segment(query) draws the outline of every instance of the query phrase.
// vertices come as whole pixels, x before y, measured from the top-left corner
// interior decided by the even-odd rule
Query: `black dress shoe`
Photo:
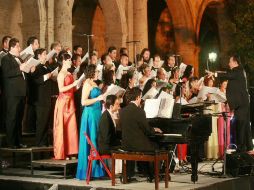
[[[198,175],[192,174],[191,176],[191,180],[194,184],[195,183],[198,181]]]

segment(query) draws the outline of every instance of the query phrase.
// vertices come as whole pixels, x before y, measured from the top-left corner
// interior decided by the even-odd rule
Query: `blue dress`
[[[90,145],[88,145],[87,141],[84,134],[86,132],[90,138],[92,142],[96,148],[97,150],[97,136],[99,127],[99,123],[101,115],[101,108],[102,106],[100,101],[88,106],[85,106],[82,113],[81,121],[80,136],[79,149],[78,158],[78,162],[76,178],[81,180],[86,179],[86,175],[88,162],[88,156],[90,153]],[[104,172],[103,167],[100,162],[101,161],[94,161],[93,160],[91,177],[101,177],[105,175]],[[90,99],[95,98],[101,95],[101,91],[98,87],[94,87],[91,91],[89,97]]]

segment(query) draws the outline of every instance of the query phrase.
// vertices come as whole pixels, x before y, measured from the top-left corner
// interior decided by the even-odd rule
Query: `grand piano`
[[[208,102],[202,102],[193,104],[183,105],[184,106],[178,105],[174,105],[174,110],[176,106],[180,110],[178,115],[174,116],[175,115],[173,112],[173,118],[169,119],[165,118],[156,118],[148,119],[149,124],[153,127],[159,127],[163,132],[163,134],[158,134],[154,137],[157,142],[162,146],[166,146],[170,144],[189,144],[191,156],[191,163],[192,171],[191,180],[195,183],[198,179],[197,171],[198,165],[199,149],[200,145],[204,145],[204,142],[207,141],[212,131],[212,118],[211,114],[203,114],[206,109],[212,104],[215,103],[210,101]]]

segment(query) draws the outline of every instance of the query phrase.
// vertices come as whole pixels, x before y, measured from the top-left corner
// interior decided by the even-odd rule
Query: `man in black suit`
[[[106,109],[103,113],[100,120],[99,126],[98,143],[98,147],[100,154],[111,154],[111,150],[115,149],[117,147],[116,146],[120,145],[120,141],[118,137],[117,138],[116,128],[116,124],[114,119],[114,115],[120,108],[120,100],[114,95],[108,95],[106,99],[106,104],[105,102],[106,108]]]
[[[20,51],[20,47],[19,42],[16,38],[12,38],[9,42],[9,53],[2,58],[2,68],[4,96],[6,101],[6,126],[7,142],[9,146],[16,148],[21,146],[20,142],[20,138],[22,130],[22,122],[24,110],[25,101],[26,93],[26,78],[24,72],[22,72],[24,69],[24,64],[22,64],[18,58]]]
[[[35,49],[35,54],[34,58],[39,60],[40,64],[36,66],[36,68],[34,72],[33,72],[31,76],[34,89],[33,90],[33,95],[31,99],[31,104],[35,107],[36,123],[36,146],[48,146],[48,132],[50,116],[51,104],[51,88],[52,83],[49,79],[51,78],[51,70],[47,67],[45,66],[46,58],[46,51],[44,48],[40,48],[36,50]]]
[[[120,124],[122,131],[122,145],[125,150],[138,151],[153,151],[158,147],[154,142],[150,140],[149,136],[151,136],[155,134],[155,132],[163,132],[158,128],[152,128],[148,123],[146,118],[145,111],[142,109],[140,107],[142,92],[139,88],[135,87],[129,91],[127,95],[130,102],[126,107],[121,110],[120,111]]]
[[[226,73],[216,73],[218,72],[213,73],[209,72],[209,76],[215,75],[215,77],[219,77],[228,80],[226,92],[227,101],[230,108],[234,113],[234,116],[236,120],[236,143],[238,152],[242,152],[249,151],[253,149],[253,145],[251,137],[250,118],[249,106],[250,101],[249,100],[249,96],[247,86],[246,74],[243,68],[240,64],[239,58],[236,56],[231,56],[229,61],[229,65],[230,71]]]
[[[163,133],[159,128],[153,128],[148,124],[144,110],[140,108],[141,99],[142,95],[142,91],[137,87],[133,87],[135,88],[130,89],[126,95],[128,100],[130,100],[130,103],[120,111],[120,127],[122,130],[122,149],[130,151],[137,151],[154,152],[158,147],[157,143],[150,140],[149,136],[153,136],[156,132]],[[127,162],[127,174],[129,178],[134,174],[134,164],[131,162]],[[152,165],[147,165],[147,164],[142,167],[148,173],[151,180],[153,174],[152,169]]]
[[[6,131],[5,130],[5,101],[3,95],[3,91],[2,93],[3,89],[2,77],[1,64],[1,59],[2,59],[4,55],[8,53],[9,43],[9,42],[11,38],[10,36],[4,36],[2,39],[2,49],[0,57],[0,112],[1,110],[0,119],[0,132]]]

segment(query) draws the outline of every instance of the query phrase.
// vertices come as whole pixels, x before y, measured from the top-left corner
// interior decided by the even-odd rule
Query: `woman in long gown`
[[[83,86],[82,93],[81,103],[84,107],[81,119],[80,138],[79,149],[78,162],[76,178],[82,180],[87,178],[86,174],[88,162],[88,156],[90,153],[90,145],[88,145],[87,141],[84,134],[86,132],[90,138],[95,147],[97,148],[97,138],[98,132],[99,122],[101,115],[101,108],[102,110],[101,100],[103,100],[103,95],[101,95],[101,91],[98,87],[94,81],[98,79],[98,72],[95,65],[88,65],[85,72],[86,79]],[[101,165],[99,161],[93,161],[91,177],[99,177],[104,176],[104,172]]]
[[[219,157],[222,158],[224,154],[224,142],[225,144],[224,135],[224,121],[225,123],[223,116],[220,116],[218,119],[218,135],[219,153]],[[224,103],[219,103],[219,112],[228,112],[227,117],[227,124],[226,130],[227,139],[226,137],[227,147],[230,143],[230,110],[228,104]],[[221,84],[220,89],[220,95],[226,99],[226,95],[227,81],[223,81]]]
[[[76,118],[75,114],[74,95],[74,91],[77,84],[72,75],[68,72],[68,68],[70,68],[72,63],[71,61],[71,57],[68,53],[60,52],[59,57],[59,61],[62,62],[62,67],[58,75],[57,79],[59,91],[59,95],[56,102],[55,106],[54,115],[54,128],[53,126],[54,142],[53,144],[54,148],[54,159],[68,159],[68,156],[75,155],[78,153],[78,136]]]

